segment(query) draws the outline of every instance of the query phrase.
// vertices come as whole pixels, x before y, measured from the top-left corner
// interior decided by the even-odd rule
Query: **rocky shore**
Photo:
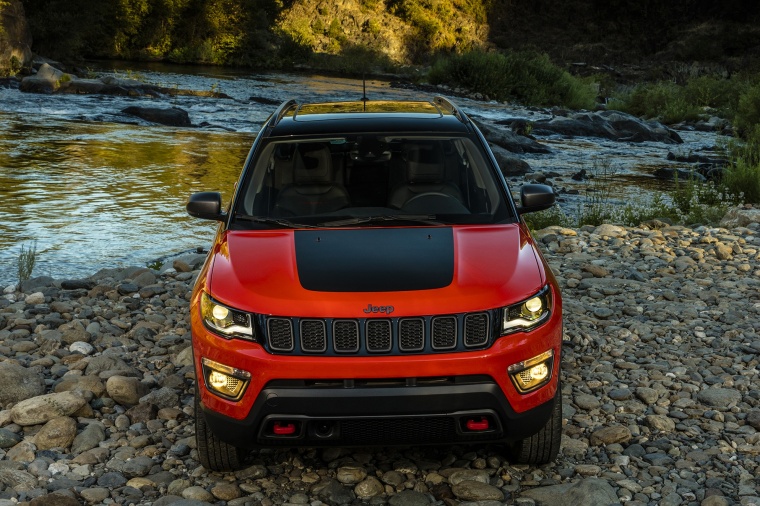
[[[255,456],[250,467],[234,473],[212,473],[199,466],[193,434],[193,379],[187,305],[192,283],[204,258],[200,255],[182,256],[162,271],[139,268],[105,270],[82,280],[33,279],[5,291],[0,308],[0,505],[152,504],[157,505],[389,504],[393,506],[444,505],[680,505],[722,506],[760,504],[760,241],[760,223],[742,223],[730,228],[687,228],[652,222],[633,229],[610,225],[577,229],[549,228],[535,233],[564,291],[565,322],[562,387],[565,401],[562,451],[556,463],[541,467],[511,465],[497,447],[386,448],[265,451]]]

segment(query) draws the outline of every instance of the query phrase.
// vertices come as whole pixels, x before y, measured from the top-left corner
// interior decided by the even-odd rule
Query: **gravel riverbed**
[[[760,504],[760,334],[760,223],[729,228],[667,226],[656,222],[635,229],[608,225],[578,229],[548,228],[534,234],[560,281],[565,307],[562,387],[565,401],[562,451],[554,464],[538,467],[511,464],[498,447],[432,447],[280,450],[256,454],[251,466],[234,473],[210,473],[199,465],[195,448],[193,414],[193,378],[187,304],[203,255],[181,256],[164,272],[142,268],[110,269],[81,280],[31,279],[18,290],[6,289],[0,307],[0,505],[152,504],[157,505],[389,504],[393,506],[440,505],[692,505],[711,506]]]

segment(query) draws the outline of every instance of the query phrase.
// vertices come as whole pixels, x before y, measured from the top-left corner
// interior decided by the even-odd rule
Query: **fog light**
[[[227,366],[204,357],[202,358],[203,374],[206,386],[214,393],[223,397],[234,400],[240,399],[251,377],[249,372]]]
[[[520,393],[527,393],[536,389],[547,383],[551,378],[551,373],[553,365],[553,350],[550,350],[528,360],[511,365],[508,369],[509,376],[517,389]]]

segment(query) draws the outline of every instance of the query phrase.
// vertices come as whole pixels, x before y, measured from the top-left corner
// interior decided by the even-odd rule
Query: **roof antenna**
[[[369,100],[366,95],[366,79],[365,74],[364,72],[362,77],[363,83],[363,95],[361,99],[363,102],[363,107],[365,113],[366,111],[366,102]]]

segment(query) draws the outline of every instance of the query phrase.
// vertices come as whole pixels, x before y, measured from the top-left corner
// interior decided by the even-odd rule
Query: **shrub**
[[[734,125],[738,133],[745,138],[754,135],[755,126],[760,124],[760,83],[749,87],[739,96],[736,114],[734,121]]]
[[[760,106],[751,107],[754,100],[760,105],[760,90],[754,99],[749,96],[745,98],[747,105],[740,105],[740,101],[750,88],[749,81],[745,78],[728,79],[715,76],[702,76],[690,80],[683,86],[668,81],[640,84],[633,88],[613,93],[609,103],[610,108],[615,108],[634,115],[646,118],[656,118],[668,124],[698,119],[704,108],[712,108],[721,116],[729,118],[741,115],[736,111],[742,111],[749,104],[749,110],[741,114],[742,118],[748,116],[747,123],[757,122],[760,112]]]
[[[746,134],[747,139],[745,143],[735,143],[731,146],[729,155],[730,163],[724,170],[721,183],[726,193],[738,197],[735,199],[747,203],[760,203],[760,124],[755,124],[752,128],[750,133]]]
[[[478,92],[498,100],[516,100],[527,105],[550,106],[563,106],[576,109],[584,108],[589,109],[594,107],[596,93],[591,84],[575,77],[552,63],[547,55],[528,51],[501,53],[475,50],[466,53],[449,55],[438,59],[433,65],[428,74],[428,80],[434,84],[446,84],[462,87],[472,92]]]
[[[645,118],[656,118],[667,124],[677,123],[681,121],[697,119],[701,111],[699,107],[688,99],[683,87],[671,82],[659,82],[640,85],[626,92],[613,96],[609,103],[609,107],[637,116]]]
[[[36,261],[37,256],[36,241],[34,241],[28,250],[23,244],[17,260],[17,262],[19,283],[27,280],[31,277]]]

